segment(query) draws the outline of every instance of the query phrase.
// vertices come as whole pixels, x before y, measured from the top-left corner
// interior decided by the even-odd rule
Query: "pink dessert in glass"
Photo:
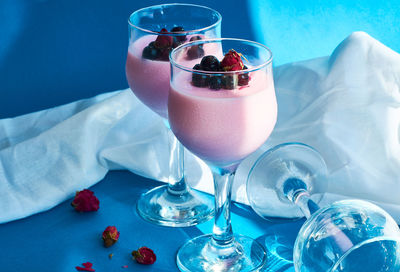
[[[217,91],[207,88],[200,88],[192,85],[190,75],[183,73],[177,76],[176,81],[171,87],[169,102],[170,106],[169,116],[172,129],[174,133],[184,146],[188,147],[191,151],[204,160],[224,165],[226,163],[239,161],[253,152],[266,141],[273,129],[277,118],[277,106],[272,78],[264,79],[268,75],[254,71],[251,75],[252,80],[249,85],[237,90],[225,90]],[[258,118],[261,116],[269,116],[269,118]],[[265,85],[265,81],[270,83]]]
[[[152,42],[156,40],[157,36],[153,35],[147,35],[138,39],[129,46],[126,64],[126,75],[129,85],[134,93],[143,103],[161,116],[167,119],[167,104],[169,88],[170,72],[170,64],[168,60],[155,60],[147,59],[142,56],[143,50]],[[197,61],[185,55],[181,60],[191,67]],[[202,51],[202,55],[209,54],[217,54],[218,48],[207,47],[207,50]],[[199,39],[203,39],[204,35],[188,35],[185,40],[190,41],[194,38]]]
[[[273,130],[277,117],[277,105],[272,75],[261,70],[248,73],[250,79],[246,85],[228,89],[221,88],[217,90],[207,87],[198,87],[193,84],[192,73],[184,71],[177,72],[170,86],[169,103],[169,120],[172,130],[181,143],[202,159],[217,165],[224,165],[239,162],[253,152],[265,142]],[[184,62],[179,63],[186,66]]]
[[[212,40],[203,40],[185,44],[173,50],[170,56],[171,70],[170,92],[168,99],[168,115],[171,129],[179,141],[189,150],[204,160],[210,167],[213,174],[215,199],[215,221],[212,234],[201,235],[186,242],[179,250],[177,256],[177,263],[181,271],[201,272],[212,271],[259,271],[266,259],[266,253],[262,245],[246,235],[235,235],[232,230],[230,218],[230,199],[233,180],[239,163],[263,144],[272,132],[277,118],[277,107],[272,72],[272,54],[268,48],[256,42],[238,39],[221,38]],[[193,67],[181,61],[180,56],[193,47],[200,45],[205,49],[209,46],[216,46],[225,54],[207,55],[198,59]]]
[[[170,75],[170,65],[168,61],[153,60],[143,59],[142,56],[143,49],[151,42],[155,40],[155,35],[148,35],[140,38],[129,46],[126,64],[126,75],[129,85],[137,97],[145,104],[161,116],[166,118],[166,107],[168,95],[168,90]]]
[[[157,162],[160,168],[160,175],[162,181],[168,180],[168,184],[159,186],[142,194],[138,200],[136,207],[138,214],[147,221],[160,225],[174,227],[192,226],[208,220],[214,215],[214,199],[207,194],[193,189],[186,183],[184,175],[184,149],[170,130],[167,117],[167,103],[171,68],[170,67],[169,56],[173,49],[188,42],[220,37],[222,16],[216,11],[204,6],[180,3],[173,3],[146,7],[133,12],[128,19],[129,29],[129,42],[126,63],[126,77],[133,94],[150,109],[163,119],[168,137],[169,155],[168,161],[161,161]],[[182,57],[182,61],[189,63],[194,60],[208,53],[202,46],[197,46],[186,52]],[[164,172],[167,166],[169,172]]]

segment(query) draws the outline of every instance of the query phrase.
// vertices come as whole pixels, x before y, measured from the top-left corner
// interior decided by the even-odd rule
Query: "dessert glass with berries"
[[[233,234],[230,217],[231,188],[235,173],[239,163],[263,144],[272,132],[277,118],[277,106],[272,71],[272,53],[267,47],[255,42],[238,39],[212,39],[191,42],[174,49],[170,55],[171,71],[170,91],[168,101],[168,112],[171,129],[178,139],[186,148],[205,161],[210,167],[213,173],[215,193],[215,221],[212,234],[203,235],[190,240],[181,247],[177,255],[177,265],[183,271],[258,271],[265,261],[266,255],[264,248],[256,241],[246,236]],[[205,51],[209,48],[220,48],[219,53],[198,58],[195,65],[189,66],[185,59],[187,52],[197,46],[202,46]]]
[[[178,227],[195,225],[210,219],[214,213],[213,199],[208,195],[189,188],[184,179],[183,160],[184,154],[182,145],[176,139],[169,128],[167,112],[167,102],[169,89],[170,73],[169,54],[175,47],[188,42],[203,39],[207,37],[212,38],[220,37],[221,29],[221,15],[215,10],[202,6],[187,4],[165,4],[145,8],[135,11],[129,18],[129,42],[126,66],[126,77],[132,92],[146,105],[164,119],[169,135],[170,153],[168,185],[158,187],[149,191],[141,196],[137,204],[137,210],[140,216],[146,220],[160,225]],[[208,53],[200,45],[187,52],[186,61],[190,63]]]

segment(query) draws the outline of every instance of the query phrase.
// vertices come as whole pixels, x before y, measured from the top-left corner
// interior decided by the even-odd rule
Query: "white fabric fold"
[[[279,108],[277,125],[269,139],[261,148],[242,163],[238,170],[233,189],[233,199],[246,203],[245,180],[251,165],[262,152],[275,145],[285,142],[303,142],[318,149],[326,160],[330,174],[330,183],[329,193],[322,204],[344,198],[361,198],[375,202],[390,212],[400,222],[400,99],[400,55],[364,33],[358,32],[352,34],[337,47],[331,56],[278,67],[273,71]],[[166,181],[168,174],[168,134],[161,119],[139,102],[130,90],[101,94],[93,98],[14,118],[0,120],[0,222],[7,222],[49,209],[70,197],[78,190],[89,187],[102,179],[109,170],[127,169],[137,174],[158,180]],[[210,172],[204,163],[186,152],[186,173],[189,183],[195,188],[212,193],[213,189]],[[294,211],[282,211],[279,216],[292,216]]]

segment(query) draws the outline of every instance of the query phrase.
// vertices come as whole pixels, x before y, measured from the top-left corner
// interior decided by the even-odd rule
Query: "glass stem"
[[[227,245],[231,243],[233,239],[233,235],[231,223],[230,204],[231,206],[231,193],[232,185],[235,173],[221,169],[213,169],[214,186],[215,194],[215,221],[213,229],[213,238],[214,242],[220,246]]]
[[[339,228],[328,219],[325,223],[327,229],[331,230],[332,234],[325,239],[332,240],[334,244],[338,247],[342,254],[346,252],[353,247],[353,244],[349,237]],[[292,200],[294,204],[296,204],[301,210],[307,219],[309,219],[313,213],[317,211],[320,207],[314,201],[310,199],[310,195],[309,192],[301,188],[294,196]]]
[[[312,200],[311,199],[309,194],[308,191],[301,191],[296,194],[292,201],[295,204],[299,207],[304,215],[307,219],[310,218],[311,215],[319,209],[319,206]]]
[[[320,208],[313,200],[311,200],[310,195],[307,189],[307,184],[303,180],[296,178],[288,178],[283,184],[283,191],[285,196],[292,202],[299,207],[307,219],[316,211]]]
[[[187,192],[188,187],[185,181],[184,174],[184,148],[169,128],[167,128],[168,130],[170,154],[169,161],[169,167],[168,188],[168,192],[174,195],[181,195]]]
[[[299,179],[295,178],[290,178],[284,182],[283,187],[283,191],[286,197],[293,203],[298,206],[306,218],[309,219],[313,213],[314,213],[321,207],[311,199],[305,182]],[[336,225],[329,221],[330,219],[324,224],[327,224],[326,228],[331,230],[333,234],[327,238],[332,240],[338,247],[342,253],[346,252],[348,250],[353,247],[353,243],[346,234],[341,231]]]

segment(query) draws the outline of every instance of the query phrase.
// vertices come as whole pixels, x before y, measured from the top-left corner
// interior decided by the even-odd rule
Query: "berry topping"
[[[209,56],[204,56],[201,61],[200,65],[202,69],[202,70],[209,71],[220,71],[220,63],[216,57],[211,55],[207,55]]]
[[[184,28],[181,26],[177,26],[171,29],[171,31],[172,33],[177,32],[184,32]],[[182,42],[186,40],[186,35],[179,35],[181,36],[176,36],[173,38],[177,40],[177,42]]]
[[[199,58],[204,56],[204,48],[203,50],[202,46],[197,45],[193,45],[188,49],[187,54],[188,59],[191,60]]]
[[[162,49],[161,48],[161,53],[158,59],[158,60],[165,61],[169,61],[169,55],[172,50],[172,48],[170,47]]]
[[[144,48],[142,53],[142,57],[150,60],[154,60],[158,58],[159,57],[161,52],[156,48],[153,46],[155,45],[151,46],[149,45]]]
[[[197,87],[208,87],[213,90],[217,90],[222,89],[232,90],[238,88],[238,86],[247,86],[251,78],[249,75],[249,72],[243,71],[248,69],[243,63],[241,56],[242,55],[231,49],[224,57],[220,63],[215,56],[208,55],[202,58],[200,64],[196,64],[193,68],[195,70],[199,70],[216,72],[221,71],[238,71],[238,72],[226,74],[207,74],[193,73],[192,78],[192,84]],[[188,53],[189,56],[189,50]]]
[[[245,73],[239,74],[238,79],[238,84],[239,86],[243,86],[248,85],[248,83],[250,79],[249,74],[248,72],[243,72]],[[245,66],[244,65],[243,70],[245,70],[248,68]]]
[[[171,32],[183,32],[184,30],[185,29],[181,26],[176,26],[175,28],[174,26],[171,30]]]
[[[221,89],[223,85],[222,77],[220,76],[212,76],[209,81],[210,89],[217,90]]]
[[[205,87],[209,86],[209,82],[210,78],[208,75],[202,74],[197,73],[193,72],[192,77],[192,84],[197,87]],[[193,68],[195,70],[202,70],[200,64],[196,64]]]
[[[201,68],[200,64],[197,64],[191,69],[196,70],[201,70]]]
[[[225,89],[232,90],[236,88],[238,84],[237,83],[238,80],[237,75],[225,75],[222,77],[223,85],[222,87]]]
[[[190,41],[193,41],[202,40],[202,37],[198,35],[196,36],[192,36],[190,39]]]
[[[173,37],[167,34],[171,33],[167,29],[163,28],[159,33],[162,34],[157,36],[156,40],[149,43],[149,45],[144,48],[142,53],[142,57],[146,59],[152,60],[169,61],[169,55],[173,48],[177,47],[185,41],[186,37],[184,36],[179,36]],[[174,32],[183,31],[183,27],[176,27],[171,30]]]
[[[164,48],[171,47],[173,43],[173,39],[171,36],[165,35],[159,35],[155,41],[155,44],[154,44],[156,48]],[[164,27],[159,33],[162,34],[164,34],[169,33]]]
[[[243,69],[245,67],[241,58],[241,54],[237,53],[235,50],[231,49],[228,53],[226,53],[222,61],[221,62],[221,66],[224,71],[238,71]]]
[[[192,59],[200,58],[204,56],[204,52],[203,45],[194,45],[190,47],[187,52],[187,56],[189,60],[194,60]],[[195,41],[200,40],[203,38],[200,36],[194,36],[190,38],[190,41]]]

